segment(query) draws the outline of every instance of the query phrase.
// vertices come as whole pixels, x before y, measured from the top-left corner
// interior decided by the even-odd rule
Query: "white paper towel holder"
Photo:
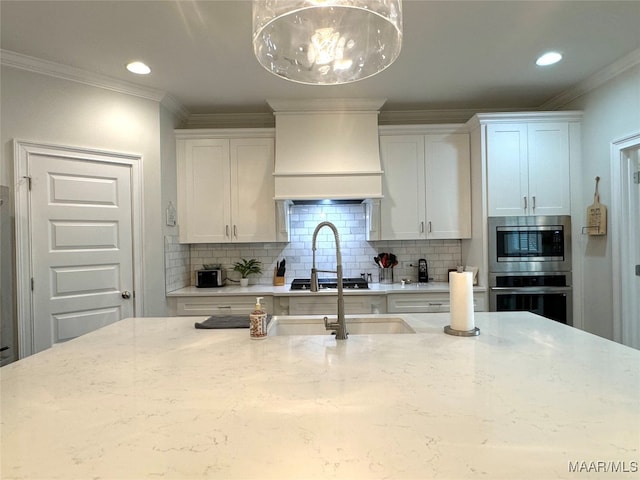
[[[471,330],[465,330],[467,331],[453,329],[452,327],[448,325],[444,327],[444,332],[447,334],[455,336],[466,337],[478,336],[480,333],[480,329],[477,327]]]
[[[481,333],[478,327],[474,327],[473,329],[467,330],[460,330],[452,328],[450,324],[444,327],[444,332],[450,335],[462,337],[470,337],[477,336]],[[458,265],[457,269],[457,273],[464,273],[464,267]],[[453,300],[451,303],[453,304]]]

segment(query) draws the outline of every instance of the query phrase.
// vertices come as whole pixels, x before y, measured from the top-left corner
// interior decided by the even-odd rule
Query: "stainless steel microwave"
[[[489,272],[571,272],[571,220],[569,216],[515,216],[513,217],[489,217],[488,221],[489,253]]]

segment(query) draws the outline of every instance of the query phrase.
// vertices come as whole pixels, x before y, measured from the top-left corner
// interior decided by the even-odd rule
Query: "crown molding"
[[[498,111],[501,112],[522,111],[524,108],[497,109],[480,108],[475,108],[471,109],[442,109],[420,110],[394,111],[381,111],[379,117],[379,125],[383,125],[442,124],[458,124],[465,123],[477,113]]]
[[[173,114],[177,116],[179,120],[183,123],[187,122],[190,116],[190,112],[173,96],[167,93],[162,99],[160,103],[164,107],[168,110]]]
[[[601,86],[610,80],[630,69],[640,64],[640,48],[633,51],[629,54],[619,59],[591,76],[568,89],[544,103],[538,108],[541,110],[556,110],[562,108],[574,100]]]
[[[330,112],[334,111],[345,112],[366,112],[379,111],[387,99],[373,98],[326,98],[324,99],[266,99],[268,105],[272,108],[275,113],[286,112]]]
[[[273,113],[220,113],[218,114],[190,114],[187,119],[184,126],[186,128],[273,128],[275,125],[275,118]]]
[[[166,92],[161,90],[137,85],[133,83],[120,80],[104,75],[95,73],[69,66],[29,56],[6,50],[0,50],[0,61],[1,65],[24,70],[84,84],[159,102],[165,98]]]

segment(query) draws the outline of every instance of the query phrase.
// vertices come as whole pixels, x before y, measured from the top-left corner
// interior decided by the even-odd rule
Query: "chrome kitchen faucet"
[[[312,239],[312,255],[313,259],[310,283],[310,289],[313,293],[318,291],[318,272],[331,273],[336,273],[337,277],[337,290],[338,294],[337,307],[337,322],[329,322],[325,315],[324,322],[326,330],[336,330],[336,340],[342,340],[347,339],[346,325],[344,311],[343,284],[342,264],[339,238],[339,234],[335,225],[330,222],[324,221],[317,225],[314,231]],[[317,234],[321,228],[327,226],[333,231],[335,241],[336,255],[336,270],[317,270],[315,258]]]

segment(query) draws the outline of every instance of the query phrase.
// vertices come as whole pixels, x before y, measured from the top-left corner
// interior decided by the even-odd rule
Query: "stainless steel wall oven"
[[[489,217],[489,263],[490,311],[529,311],[562,323],[572,325],[571,225],[569,216],[529,216],[525,217]]]

